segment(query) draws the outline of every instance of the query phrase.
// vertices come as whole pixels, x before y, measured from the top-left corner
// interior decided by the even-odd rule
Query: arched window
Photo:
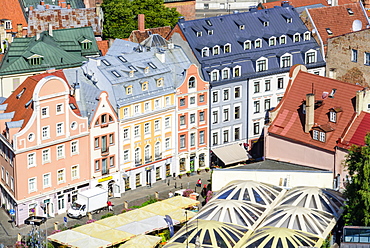
[[[137,164],[141,164],[140,155],[140,148],[136,148],[135,151],[135,162],[136,166]]]
[[[209,55],[209,48],[208,47],[204,47],[202,50],[202,57],[208,57]]]
[[[191,76],[189,79],[188,83],[188,87],[191,88],[195,88],[195,84],[196,80],[194,76]]]
[[[147,145],[146,144],[144,152],[145,154],[145,161],[146,163],[151,161],[150,151],[150,147],[151,146]]]
[[[262,57],[256,61],[256,71],[259,72],[268,70],[268,60],[266,58]]]
[[[160,142],[156,142],[155,145],[155,157],[156,159],[160,159],[161,157],[160,146]]]
[[[282,55],[280,59],[280,67],[282,68],[291,67],[292,65],[292,55],[288,53],[287,53],[283,55]]]

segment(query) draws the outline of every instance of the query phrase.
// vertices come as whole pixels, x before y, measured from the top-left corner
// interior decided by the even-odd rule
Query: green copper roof
[[[83,0],[68,0],[64,2],[70,3],[72,8],[85,8],[85,6]],[[35,6],[40,5],[40,0],[23,0],[21,1],[24,7],[28,7],[32,5],[32,6],[37,7]],[[58,0],[44,0],[44,3],[50,5],[58,5]]]
[[[35,37],[27,38],[16,38],[11,44],[0,66],[0,75],[9,75],[30,72],[43,71],[52,68],[59,69],[77,67],[82,65],[83,61],[87,61],[86,56],[99,56],[99,52],[94,35],[93,31],[91,27],[83,27],[81,28],[54,30],[51,37],[47,32],[41,32],[39,39]],[[38,60],[40,64],[30,62],[35,59]]]

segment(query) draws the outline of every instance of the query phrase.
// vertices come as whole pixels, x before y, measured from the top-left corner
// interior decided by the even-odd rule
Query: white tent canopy
[[[212,149],[212,152],[216,154],[217,157],[223,161],[225,165],[231,164],[239,162],[246,161],[249,159],[246,151],[243,147],[238,144],[232,144],[230,145],[224,146]]]

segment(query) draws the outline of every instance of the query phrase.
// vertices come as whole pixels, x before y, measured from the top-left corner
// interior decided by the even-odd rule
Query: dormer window
[[[245,28],[245,25],[239,25],[239,29],[242,30],[246,29]]]
[[[251,41],[245,41],[244,44],[244,50],[248,50],[251,49]]]
[[[317,141],[325,142],[326,140],[326,133],[322,131],[317,130],[313,130],[312,137],[315,140],[319,140]]]
[[[213,30],[208,30],[208,35],[213,35]]]
[[[3,23],[6,25],[4,25],[6,30],[12,29],[12,24],[11,20],[7,20]]]
[[[144,82],[143,84],[142,82],[142,91],[147,91],[148,89],[148,82]]]
[[[292,18],[286,18],[286,22],[288,23],[292,23]]]
[[[347,11],[349,15],[353,15],[355,13],[350,9],[352,8],[347,8]]]
[[[32,56],[28,58],[28,63],[31,65],[41,65],[43,56],[35,54],[33,55]]]
[[[224,53],[230,53],[231,51],[231,44],[228,44],[224,45]]]
[[[281,57],[281,62],[280,60],[281,68],[284,68],[292,66],[292,56],[288,53],[287,53],[282,56]]]
[[[201,37],[202,36],[202,32],[201,31],[197,31],[196,34],[197,37]]]
[[[215,70],[211,72],[211,81],[217,81],[218,79],[218,70]]]
[[[83,50],[87,50],[91,48],[92,44],[92,41],[91,41],[87,39],[86,39],[81,42],[81,46]]]
[[[269,22],[268,21],[264,21],[263,24],[264,28],[265,27],[269,26]]]
[[[132,86],[130,85],[131,86],[127,86],[126,89],[126,95],[131,95],[132,93]]]
[[[226,68],[222,70],[222,79],[229,79],[230,69],[228,68]]]
[[[305,57],[305,63],[307,64],[316,63],[316,51],[312,49],[310,49],[310,50],[306,52]]]
[[[208,47],[204,47],[202,50],[202,57],[208,57],[209,55],[209,48]]]
[[[334,111],[330,111],[329,114],[329,121],[335,123],[336,123],[337,117],[337,113]]]
[[[162,87],[164,82],[164,79],[162,78],[160,78],[156,81],[157,87]]]
[[[261,39],[257,39],[256,41],[255,39],[255,48],[261,48],[262,46],[262,40]]]
[[[326,31],[328,35],[333,35],[333,32],[329,29],[331,28],[326,28]]]
[[[259,72],[265,71],[268,70],[267,61],[267,59],[263,57],[259,59],[256,62],[256,71]]]
[[[308,31],[304,33],[304,39],[305,41],[309,41],[311,37],[310,31],[309,33]]]
[[[294,42],[299,42],[300,40],[300,35],[298,32],[296,35],[295,33],[293,38]]]
[[[279,43],[282,44],[286,44],[286,36],[284,35],[283,34],[280,38]]]
[[[269,46],[275,46],[276,44],[276,38],[275,37],[271,37],[269,40]]]
[[[213,55],[218,55],[219,53],[219,46],[215,46],[214,48],[213,46]]]
[[[233,68],[233,76],[236,77],[240,77],[241,75],[241,67],[239,66],[237,66]]]

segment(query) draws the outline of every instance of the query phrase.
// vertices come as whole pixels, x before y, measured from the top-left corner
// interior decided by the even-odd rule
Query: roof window
[[[27,88],[23,88],[19,94],[17,94],[16,98],[19,99],[25,91],[26,89]]]
[[[350,9],[352,8],[347,8],[347,11],[349,15],[353,15],[355,13]]]
[[[326,28],[326,31],[328,35],[333,35],[333,32],[329,29],[331,28]]]
[[[100,60],[107,66],[111,66],[111,63],[110,63],[105,59]]]
[[[156,69],[158,68],[151,62],[148,63],[148,64],[151,68]]]
[[[206,21],[207,25],[212,26],[213,25],[211,21],[208,19],[204,20]]]
[[[122,56],[118,56],[118,59],[122,62],[124,63],[128,61]]]
[[[111,71],[111,72],[114,76],[118,78],[122,76],[115,70]]]
[[[73,104],[75,103],[69,103],[69,105],[72,110],[76,110],[78,108]]]

